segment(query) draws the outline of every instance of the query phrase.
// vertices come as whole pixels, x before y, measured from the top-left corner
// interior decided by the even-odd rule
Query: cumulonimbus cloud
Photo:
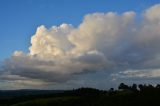
[[[130,70],[143,70],[142,73],[147,69],[152,70],[156,70],[160,68],[160,16],[160,4],[157,4],[146,10],[142,15],[142,19],[137,21],[136,18],[136,13],[132,11],[119,14],[113,12],[105,13],[99,13],[87,14],[84,18],[82,23],[77,27],[65,23],[59,26],[54,26],[49,29],[42,25],[43,26],[38,27],[36,33],[32,36],[31,41],[31,45],[29,48],[29,53],[26,54],[21,51],[15,51],[12,57],[4,61],[1,68],[1,72],[0,79],[6,81],[10,80],[15,81],[20,80],[21,82],[29,80],[47,82],[45,83],[54,82],[63,82],[73,78],[71,76],[78,74],[103,70],[113,70],[118,69],[115,72]],[[130,76],[132,74],[125,74]],[[152,73],[144,75],[149,75],[153,73]],[[120,74],[116,74],[117,76]]]

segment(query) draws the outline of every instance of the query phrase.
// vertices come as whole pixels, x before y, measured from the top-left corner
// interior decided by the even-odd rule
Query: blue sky
[[[5,58],[10,57],[11,54],[16,50],[21,50],[25,52],[27,52],[30,44],[30,37],[34,34],[37,27],[41,25],[44,25],[49,28],[53,25],[59,25],[63,23],[68,23],[77,26],[81,23],[85,14],[97,12],[103,12],[114,11],[118,13],[121,13],[127,11],[131,11],[129,10],[135,11],[138,13],[142,12],[144,9],[149,7],[160,2],[159,0],[123,0],[119,1],[115,0],[65,0],[0,0],[0,41],[1,39],[0,46],[1,50],[0,55],[0,61],[1,61]]]

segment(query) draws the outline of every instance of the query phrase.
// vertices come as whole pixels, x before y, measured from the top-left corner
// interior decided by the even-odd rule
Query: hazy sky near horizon
[[[0,70],[0,89],[18,89],[29,88],[56,89],[66,89],[86,86],[104,89],[115,86],[120,82],[133,83],[159,83],[160,73],[160,49],[159,45],[160,35],[160,0],[123,0],[119,1],[113,0],[55,0],[0,0],[0,51],[0,59],[1,63]]]

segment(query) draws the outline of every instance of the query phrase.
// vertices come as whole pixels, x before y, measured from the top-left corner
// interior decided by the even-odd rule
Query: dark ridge
[[[159,106],[160,104],[159,100],[160,96],[160,86],[159,84],[155,86],[148,84],[134,84],[130,86],[123,83],[121,83],[116,91],[113,87],[108,90],[101,90],[93,88],[82,88],[70,90],[31,90],[27,89],[19,90],[1,90],[0,93],[0,106]]]

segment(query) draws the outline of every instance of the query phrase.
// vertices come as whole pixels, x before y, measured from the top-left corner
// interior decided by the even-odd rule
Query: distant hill
[[[61,93],[65,91],[63,90],[38,90],[26,89],[22,89],[20,90],[0,90],[0,97],[15,97],[22,96],[33,95],[37,95],[48,94]]]

